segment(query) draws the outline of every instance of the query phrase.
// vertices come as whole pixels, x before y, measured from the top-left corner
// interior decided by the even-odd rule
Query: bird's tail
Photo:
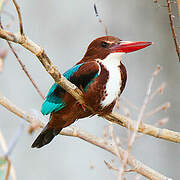
[[[50,128],[48,127],[48,123],[46,126],[39,135],[33,143],[31,147],[33,148],[37,147],[35,148],[40,148],[47,144],[51,142],[54,137],[59,134],[59,133],[62,129],[63,128],[56,130],[52,127]]]

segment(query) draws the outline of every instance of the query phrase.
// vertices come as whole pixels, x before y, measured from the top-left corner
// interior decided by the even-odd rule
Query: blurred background
[[[123,60],[128,72],[128,78],[127,85],[122,95],[139,107],[142,105],[149,80],[158,63],[163,69],[155,80],[153,87],[153,91],[164,81],[167,85],[163,95],[158,95],[147,107],[147,112],[168,101],[171,103],[171,108],[164,112],[161,112],[144,121],[147,123],[152,124],[165,117],[169,117],[169,121],[163,127],[176,131],[180,131],[180,125],[179,121],[180,113],[179,109],[180,101],[180,67],[174,45],[169,24],[168,11],[166,7],[160,7],[151,0],[128,0],[124,1],[112,0],[99,0],[96,3],[100,16],[108,27],[109,34],[118,37],[123,40],[138,41],[153,41],[154,45],[140,51],[133,53],[124,56]],[[43,47],[52,61],[59,69],[62,73],[72,66],[83,57],[88,45],[93,39],[105,35],[104,28],[97,20],[94,13],[93,2],[89,0],[83,0],[69,1],[65,0],[57,1],[32,0],[30,1],[18,1],[23,17],[24,30],[27,36]],[[10,157],[15,168],[18,180],[47,180],[51,179],[56,180],[63,179],[67,180],[92,179],[102,179],[106,180],[117,179],[117,174],[113,171],[109,170],[103,160],[109,161],[115,159],[114,166],[120,167],[119,160],[109,153],[95,146],[76,138],[72,137],[58,136],[48,145],[40,149],[32,149],[31,144],[38,135],[40,131],[36,131],[33,135],[29,135],[27,131],[29,126],[26,122],[22,136]],[[170,142],[144,135],[136,140],[131,152],[135,157],[154,169],[165,175],[174,179],[180,179],[179,169],[180,165],[180,145],[172,142]],[[4,65],[3,72],[0,73],[0,92],[7,97],[18,106],[28,111],[35,109],[40,112],[42,101],[41,97],[37,93],[17,62],[13,54],[9,51]],[[19,46],[14,45],[20,57],[33,78],[38,84],[43,93],[46,94],[53,83],[53,80],[34,56],[29,52]],[[0,106],[0,128],[8,144],[22,122],[18,117],[8,111],[4,107]],[[102,137],[104,127],[110,125],[105,119],[94,117],[81,120],[73,124],[97,136]],[[4,6],[4,11],[11,13],[15,18],[14,22],[8,30],[18,32],[17,15],[11,0]],[[120,138],[122,147],[127,148],[127,129],[116,125],[114,128],[116,133]],[[2,15],[2,21],[5,26],[10,20],[4,12]],[[177,5],[173,5],[173,13],[176,17],[176,27],[179,23],[176,6]],[[131,119],[137,119],[137,112],[131,112]],[[8,48],[5,42],[1,39],[0,46]],[[161,0],[159,5],[166,5],[166,1]],[[2,150],[0,146],[0,152],[2,155]],[[131,175],[128,179],[132,179]]]

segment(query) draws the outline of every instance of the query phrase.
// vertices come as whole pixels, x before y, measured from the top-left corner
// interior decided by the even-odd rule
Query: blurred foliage
[[[0,179],[4,179],[5,177],[5,170],[6,160],[4,158],[0,157]]]

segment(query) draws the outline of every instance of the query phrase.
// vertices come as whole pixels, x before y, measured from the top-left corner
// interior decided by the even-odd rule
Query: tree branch
[[[175,43],[176,50],[179,60],[180,63],[180,50],[176,35],[174,25],[173,14],[172,16],[171,2],[170,0],[167,0],[167,5],[169,17],[170,25],[172,33],[172,36],[174,40],[174,45]]]
[[[114,147],[103,138],[101,138],[97,137],[77,128],[71,127],[67,127],[62,130],[60,134],[62,135],[71,136],[77,137],[101,148],[117,156],[117,153]],[[133,156],[129,155],[127,162],[133,169],[133,170],[142,175],[152,180],[163,180],[168,179],[166,180],[171,180],[171,179],[161,174],[137,160]],[[0,93],[0,104],[1,104],[7,109],[15,114],[19,117],[25,120],[30,123],[31,123],[34,121],[34,117],[29,114],[25,111],[16,106]],[[119,146],[118,147],[119,153],[121,157],[122,160],[126,151]],[[42,127],[44,126],[42,122],[40,125]]]
[[[21,35],[23,35],[24,34],[23,29],[22,16],[21,15],[20,8],[15,0],[12,0],[17,12],[19,21],[19,27]]]

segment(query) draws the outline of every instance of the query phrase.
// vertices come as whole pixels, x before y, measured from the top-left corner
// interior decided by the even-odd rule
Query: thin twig
[[[172,33],[172,36],[174,40],[174,45],[175,43],[176,50],[179,60],[180,63],[180,50],[178,42],[176,35],[175,29],[174,26],[174,22],[172,13],[171,2],[170,0],[167,0],[167,5],[169,17],[170,25]]]
[[[170,107],[170,103],[168,102],[164,104],[160,106],[159,106],[153,110],[143,115],[143,119],[147,118],[162,110],[165,110]]]
[[[20,10],[20,8],[15,0],[12,0],[15,6],[18,16],[19,22],[20,34],[23,35],[24,35],[23,28],[22,18]]]
[[[35,82],[32,78],[31,76],[25,67],[25,66],[20,59],[15,50],[12,46],[10,42],[6,40],[6,41],[8,44],[8,45],[10,48],[12,52],[16,58],[22,69],[27,76],[34,87],[39,94],[42,98],[43,99],[45,99],[45,97],[42,92],[41,92],[39,88]],[[1,24],[1,18],[0,20],[0,26],[3,30],[2,22]]]
[[[164,118],[159,120],[155,123],[155,126],[161,126],[167,123],[169,119],[168,118]]]
[[[122,104],[121,107],[122,112],[123,111],[125,116],[128,117],[130,117],[130,111],[126,106]]]
[[[123,159],[123,162],[119,177],[120,180],[121,180],[126,167],[127,161],[130,154],[130,152],[132,148],[132,146],[136,138],[136,135],[138,131],[140,124],[142,125],[142,122],[144,114],[146,107],[150,100],[151,91],[153,82],[154,81],[154,77],[158,74],[160,70],[160,66],[157,66],[157,67],[153,73],[153,74],[148,85],[147,91],[146,94],[143,105],[142,106],[140,110],[140,111],[137,121],[135,129],[131,137],[128,142],[128,150],[127,150]]]
[[[159,93],[161,93],[162,94],[166,86],[167,85],[163,82],[151,95],[149,98],[151,102],[153,98]]]
[[[5,180],[8,180],[9,178],[11,166],[11,162],[7,157],[6,160],[8,163],[7,172],[6,170]]]
[[[95,3],[94,4],[94,10],[95,14],[98,19],[99,23],[103,25],[104,27],[106,36],[108,36],[108,30],[107,26],[102,20],[100,17]]]
[[[22,120],[21,124],[16,133],[13,137],[7,151],[4,156],[5,158],[9,158],[7,157],[11,154],[17,143],[22,134],[24,127],[24,123]]]
[[[119,146],[118,146],[114,136],[114,132],[112,123],[110,123],[109,130],[110,130],[110,134],[112,142],[112,145],[116,153],[116,155],[121,161],[123,157],[121,155],[119,151]]]
[[[119,171],[119,169],[115,167],[108,162],[104,160],[104,162],[109,169],[111,169],[115,171]]]
[[[7,42],[11,50],[19,63],[22,69],[27,76],[30,81],[38,93],[42,98],[43,99],[45,99],[45,96],[44,95],[39,88],[35,82],[32,78],[28,71],[27,70],[25,66],[20,59],[15,50],[12,46],[10,42],[8,40]]]
[[[122,100],[127,103],[128,106],[137,111],[140,109],[126,98],[125,97],[121,97],[120,100]]]

